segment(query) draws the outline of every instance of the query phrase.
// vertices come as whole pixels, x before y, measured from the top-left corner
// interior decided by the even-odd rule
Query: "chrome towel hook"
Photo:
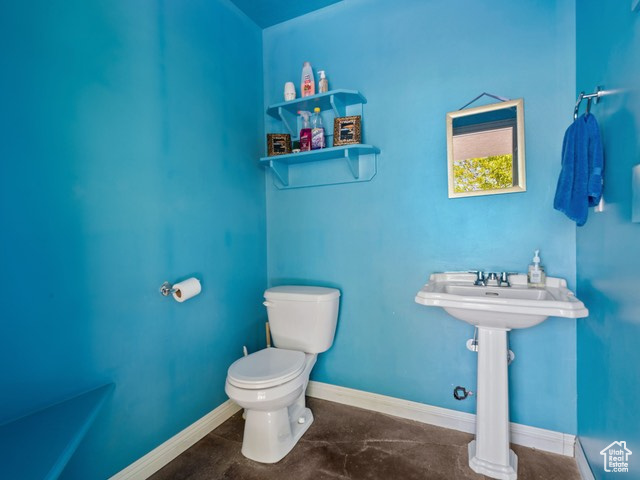
[[[586,95],[584,91],[580,92],[574,108],[574,121],[578,119],[579,110],[582,100],[587,99],[586,114],[590,113],[591,104],[593,100],[597,104],[599,101],[600,97],[604,95],[604,91],[602,86],[596,86],[596,92]]]

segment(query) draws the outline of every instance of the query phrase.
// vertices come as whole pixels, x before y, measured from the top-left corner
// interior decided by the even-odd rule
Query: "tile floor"
[[[261,464],[247,459],[240,453],[244,423],[240,413],[235,415],[154,475],[151,480],[211,480],[218,479],[241,480],[334,480],[413,480],[438,480],[461,479],[480,480],[488,478],[473,472],[467,465],[467,445],[472,435],[309,397],[308,404],[314,414],[314,422],[293,450],[277,464]],[[512,447],[519,457],[518,480],[581,480],[575,461],[571,458],[514,445]]]

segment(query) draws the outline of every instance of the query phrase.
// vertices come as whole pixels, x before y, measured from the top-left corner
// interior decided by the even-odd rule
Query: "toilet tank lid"
[[[285,285],[269,288],[264,293],[264,298],[268,300],[312,301],[315,302],[329,301],[337,298],[341,295],[338,289],[314,286]]]

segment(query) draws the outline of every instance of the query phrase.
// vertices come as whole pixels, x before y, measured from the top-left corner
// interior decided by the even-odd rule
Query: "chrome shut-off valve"
[[[456,386],[453,391],[453,395],[456,400],[462,400],[466,399],[469,395],[473,395],[475,393],[469,390],[468,390],[464,387],[460,386]]]

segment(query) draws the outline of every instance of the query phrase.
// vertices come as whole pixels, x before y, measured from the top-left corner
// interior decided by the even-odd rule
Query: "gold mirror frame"
[[[512,193],[526,191],[525,152],[524,113],[524,103],[522,98],[483,106],[465,109],[447,113],[446,117],[448,162],[448,186],[449,198]],[[454,120],[460,118],[483,114],[500,110],[515,108],[516,132],[514,139],[512,164],[513,172],[513,183],[511,187],[503,188],[455,192],[454,163]],[[491,131],[490,127],[485,131]]]

